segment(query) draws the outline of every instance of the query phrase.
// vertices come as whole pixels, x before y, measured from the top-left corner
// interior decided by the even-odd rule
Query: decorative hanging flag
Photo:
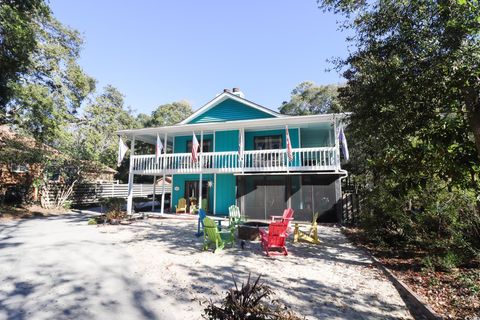
[[[198,160],[198,152],[199,144],[197,139],[194,133],[193,132],[192,145],[192,152],[191,150],[192,156],[192,160],[193,162],[197,162]]]
[[[290,162],[293,161],[293,154],[292,147],[289,134],[288,126],[286,126],[286,139],[287,155]]]
[[[338,137],[342,146],[342,152],[345,160],[348,161],[349,159],[349,152],[346,138],[344,133],[343,126],[340,129],[339,133],[339,137]]]
[[[128,149],[128,148],[124,143],[121,137],[120,136],[119,141],[118,156],[117,160],[117,164],[118,168],[120,166],[123,159]]]
[[[159,134],[157,134],[156,147],[155,156],[156,162],[158,165],[161,154],[161,153],[163,149],[163,145],[160,138]]]

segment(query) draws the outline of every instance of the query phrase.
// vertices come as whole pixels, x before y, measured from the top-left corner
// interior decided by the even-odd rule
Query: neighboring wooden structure
[[[35,180],[42,178],[43,170],[44,169],[40,163],[36,163],[34,159],[39,159],[38,154],[42,154],[46,156],[53,157],[56,155],[62,155],[59,151],[47,145],[37,142],[34,138],[18,134],[5,125],[0,126],[0,148],[9,149],[8,153],[15,156],[19,154],[18,160],[26,158],[30,159],[27,164],[22,160],[14,161],[15,157],[9,157],[10,159],[0,159],[0,202],[11,194],[17,194],[24,200],[31,200],[35,201],[39,200],[37,187],[33,184]],[[116,170],[94,162],[83,161],[85,169],[82,174],[83,181],[94,182],[100,182],[113,181]],[[59,177],[52,177],[53,181]],[[27,157],[19,156],[21,155],[27,155]]]
[[[82,205],[98,203],[105,198],[128,198],[128,184],[121,184],[112,182],[110,183],[81,183],[74,186],[73,191],[68,200],[73,204],[84,204]],[[135,198],[145,198],[150,197],[154,194],[157,196],[162,194],[163,187],[157,188],[150,184],[133,184],[133,194]],[[54,199],[61,188],[62,184],[53,182],[48,185],[49,198]],[[166,186],[165,190],[166,194],[171,194],[171,186]]]

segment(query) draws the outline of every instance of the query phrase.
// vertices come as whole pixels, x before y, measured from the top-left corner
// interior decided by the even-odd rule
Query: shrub
[[[106,218],[108,222],[112,222],[112,220],[120,220],[125,218],[126,217],[126,213],[123,209],[125,204],[125,199],[121,198],[107,198],[102,201],[102,206],[104,206],[106,211]]]
[[[407,190],[402,190],[399,184],[390,184],[386,180],[365,194],[362,211],[359,221],[360,225],[374,242],[401,249],[415,248],[417,250],[428,252],[429,256],[423,261],[424,267],[442,270],[449,270],[459,265],[473,261],[479,261],[480,253],[480,214],[476,206],[477,202],[474,190],[455,188],[447,188],[445,183],[440,180],[432,179],[420,186],[412,187]]]
[[[233,278],[235,287],[229,290],[221,305],[217,306],[210,301],[204,311],[203,317],[207,319],[214,320],[220,319],[225,320],[245,319],[246,320],[297,320],[301,319],[292,312],[286,307],[279,304],[277,300],[268,299],[274,294],[271,288],[260,282],[260,276],[252,283],[249,274],[248,280],[239,289],[235,280]],[[270,301],[265,301],[267,299]]]
[[[97,225],[97,220],[94,218],[90,218],[88,221],[88,225]]]

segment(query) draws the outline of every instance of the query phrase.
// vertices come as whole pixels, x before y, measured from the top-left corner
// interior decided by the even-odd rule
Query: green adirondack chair
[[[229,218],[230,226],[235,226],[244,222],[246,222],[246,217],[243,215],[241,215],[239,207],[235,205],[233,205],[229,207]]]
[[[205,217],[203,221],[204,223],[204,242],[203,249],[207,251],[209,247],[214,244],[215,246],[215,253],[223,249],[225,245],[229,245],[233,246],[235,240],[233,230],[233,228],[228,229],[230,230],[219,231],[218,226],[211,218]]]

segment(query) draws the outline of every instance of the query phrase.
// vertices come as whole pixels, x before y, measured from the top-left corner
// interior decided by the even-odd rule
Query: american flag
[[[286,138],[287,154],[289,161],[293,161],[293,154],[292,147],[289,134],[288,127],[287,125],[286,127]]]
[[[198,160],[198,152],[199,144],[197,139],[194,133],[193,132],[192,145],[192,152],[191,150],[192,156],[192,160],[193,162],[197,162]]]
[[[160,157],[163,147],[163,145],[160,138],[159,134],[157,134],[156,147],[155,156],[156,162],[158,165]]]

